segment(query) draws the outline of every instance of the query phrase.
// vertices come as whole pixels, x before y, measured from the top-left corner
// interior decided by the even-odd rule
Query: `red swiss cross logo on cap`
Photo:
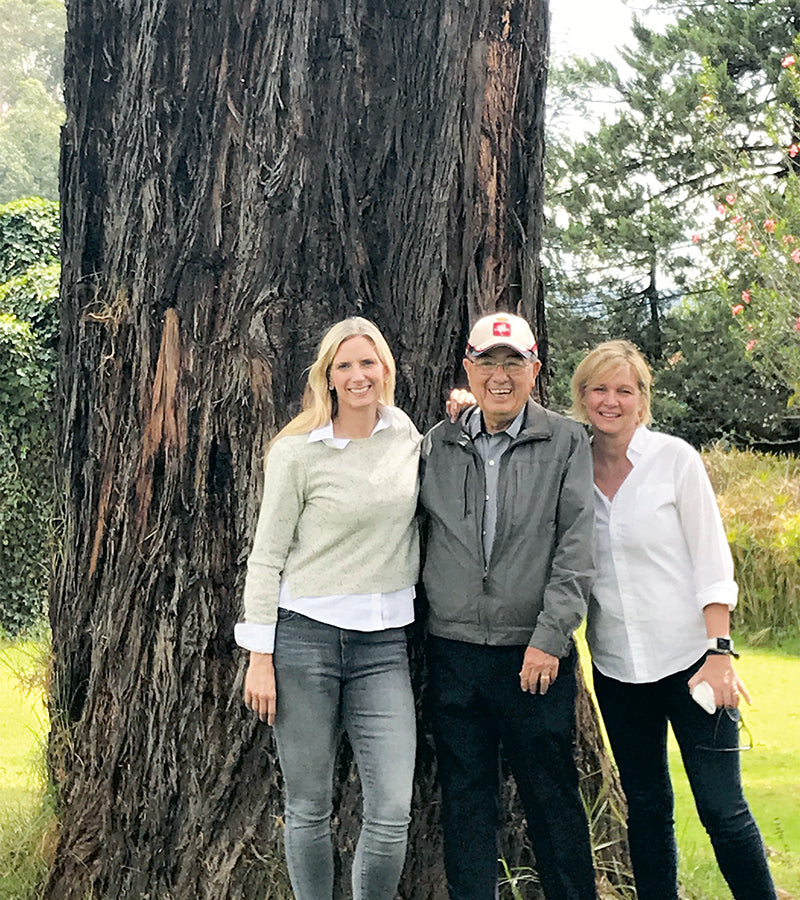
[[[494,322],[492,330],[493,336],[500,337],[509,337],[511,334],[511,325],[507,322]]]

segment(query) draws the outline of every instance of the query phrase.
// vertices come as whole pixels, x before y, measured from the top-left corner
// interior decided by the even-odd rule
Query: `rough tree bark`
[[[382,327],[399,360],[398,401],[424,429],[438,418],[445,388],[455,377],[470,318],[496,308],[515,309],[532,321],[547,352],[539,257],[542,198],[542,123],[548,35],[546,0],[141,0],[67,0],[66,122],[62,158],[63,261],[59,441],[64,537],[50,604],[55,652],[50,759],[62,800],[60,838],[45,894],[50,898],[245,898],[286,896],[280,841],[280,777],[270,732],[245,711],[240,700],[243,659],[231,642],[256,512],[265,442],[297,408],[303,375],[324,327],[345,315],[363,312]],[[423,731],[409,859],[400,892],[404,898],[441,898],[443,891],[431,747]],[[336,824],[341,897],[358,824],[358,788],[347,752],[343,752]],[[583,769],[595,773],[603,754],[595,720],[586,712],[580,751]],[[521,859],[519,815],[511,812],[505,851],[512,862]],[[586,791],[598,794],[600,780],[592,773]]]

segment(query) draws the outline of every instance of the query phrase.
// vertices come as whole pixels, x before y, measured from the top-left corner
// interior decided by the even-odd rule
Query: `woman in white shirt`
[[[404,627],[413,620],[414,586],[418,578],[419,554],[415,518],[420,435],[408,417],[393,405],[396,366],[385,340],[373,323],[358,317],[339,322],[326,333],[308,376],[306,407],[273,441],[267,459],[263,499],[245,586],[245,621],[236,626],[237,643],[251,652],[244,690],[245,703],[274,727],[286,792],[285,843],[288,866],[296,900],[332,900],[334,872],[330,830],[334,762],[340,729],[346,730],[356,758],[364,794],[362,828],[352,868],[352,896],[358,900],[391,900],[395,895],[405,856],[416,744],[414,701],[410,684]]]
[[[698,453],[681,439],[649,431],[651,372],[636,346],[626,341],[611,341],[597,346],[578,366],[572,379],[573,415],[591,426],[595,489],[597,575],[588,613],[587,637],[593,657],[595,689],[628,802],[629,842],[639,900],[678,900],[672,789],[667,764],[667,722],[672,724],[701,819],[710,836],[721,871],[737,900],[772,900],[776,897],[760,834],[742,793],[738,752],[739,698],[750,699],[734,668],[728,617],[738,598],[732,560],[713,491]]]

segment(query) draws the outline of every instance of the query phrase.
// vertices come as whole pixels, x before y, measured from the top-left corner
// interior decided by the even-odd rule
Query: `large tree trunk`
[[[287,897],[281,847],[281,781],[271,735],[240,703],[243,658],[231,641],[257,508],[266,440],[297,410],[303,377],[324,327],[347,314],[362,313],[378,322],[398,358],[398,401],[424,429],[436,420],[458,364],[471,317],[496,308],[516,308],[545,336],[539,252],[542,199],[542,124],[548,28],[546,0],[298,0],[243,3],[239,0],[68,0],[65,125],[62,156],[63,264],[59,444],[65,540],[50,603],[55,652],[51,765],[61,789],[63,826],[46,893],[50,899]],[[430,743],[422,730],[411,842],[401,896],[441,898],[443,883]],[[358,827],[358,786],[346,750],[342,756],[336,831],[341,897]],[[582,732],[581,759],[602,748],[595,722]],[[509,859],[519,858],[519,815],[513,815]],[[594,773],[586,790],[599,791]]]

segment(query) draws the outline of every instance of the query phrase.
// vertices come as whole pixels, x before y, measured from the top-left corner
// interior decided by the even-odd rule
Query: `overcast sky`
[[[629,29],[631,18],[631,9],[620,0],[550,0],[551,22],[551,52],[556,58],[576,54],[587,56],[595,55],[604,58],[614,56],[613,48],[629,42]]]
[[[550,0],[551,23],[551,53],[556,59],[575,54],[611,59],[615,57],[615,48],[632,43],[630,35],[630,23],[634,13],[651,27],[659,30],[668,22],[674,19],[675,12],[661,7],[654,9],[654,0],[554,0]]]

